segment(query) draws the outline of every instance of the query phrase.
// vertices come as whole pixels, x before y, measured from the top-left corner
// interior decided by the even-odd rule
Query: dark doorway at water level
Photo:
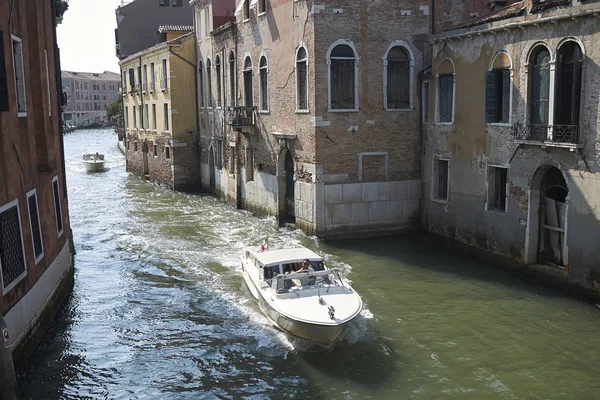
[[[282,197],[284,200],[284,212],[280,219],[283,222],[295,223],[295,197],[294,186],[295,182],[294,169],[294,162],[293,157],[289,149],[285,153],[284,167],[285,173],[285,181],[284,192]]]
[[[566,253],[566,232],[565,228],[566,224],[568,187],[561,171],[555,167],[549,167],[545,172],[541,183],[540,220],[540,232],[538,250],[538,262],[563,267],[566,263],[565,255]]]

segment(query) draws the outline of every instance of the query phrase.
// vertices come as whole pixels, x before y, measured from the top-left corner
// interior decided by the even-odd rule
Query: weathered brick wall
[[[154,140],[148,142],[148,157],[149,179],[163,184],[172,189],[175,188],[172,169],[173,159],[173,147],[171,139],[169,135],[161,135],[153,138]],[[166,158],[166,149],[167,145],[169,148],[169,158]],[[154,155],[154,145],[157,144],[157,156]]]
[[[426,229],[519,262],[530,263],[536,262],[539,219],[539,199],[529,200],[539,195],[539,177],[547,166],[554,166],[562,172],[569,189],[567,218],[568,222],[567,241],[568,253],[565,258],[572,275],[589,286],[589,277],[600,261],[591,238],[599,235],[600,199],[597,195],[599,173],[598,132],[600,127],[599,98],[600,86],[600,34],[596,17],[571,18],[567,15],[592,8],[593,5],[551,11],[546,15],[565,19],[538,25],[526,25],[521,29],[499,30],[494,33],[475,34],[486,27],[473,28],[474,35],[455,40],[446,40],[435,44],[433,77],[435,77],[438,63],[446,57],[451,58],[455,66],[455,124],[443,126],[435,123],[436,87],[434,78],[431,85],[431,120],[426,131],[423,164],[424,187],[423,220]],[[558,48],[565,40],[574,40],[581,44],[584,54],[580,123],[580,149],[536,145],[520,144],[513,139],[511,124],[489,125],[485,122],[485,77],[495,53],[504,49],[512,59],[512,123],[530,123],[527,116],[529,112],[528,89],[530,82],[527,65],[530,52],[536,45],[545,44],[554,60]],[[487,190],[490,183],[486,174],[489,165],[500,165],[508,167],[509,195],[506,213],[485,210]],[[445,203],[431,200],[432,186],[435,178],[432,170],[433,158],[440,156],[450,158],[449,202]],[[502,26],[505,22],[495,22],[492,26]],[[536,15],[530,15],[524,19],[533,19]]]

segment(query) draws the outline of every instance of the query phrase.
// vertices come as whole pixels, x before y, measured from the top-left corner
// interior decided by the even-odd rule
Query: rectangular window
[[[234,146],[230,146],[229,163],[229,172],[230,174],[234,174],[235,172],[235,148]]]
[[[43,258],[44,252],[43,247],[43,243],[41,231],[41,225],[39,217],[37,196],[36,189],[34,189],[27,193],[27,198],[31,233],[32,237],[32,241],[36,264]]]
[[[446,75],[439,75],[439,122],[453,122],[453,108],[454,86],[454,76],[450,74]]]
[[[0,31],[0,112],[5,111],[9,111],[8,89],[7,74],[5,62],[6,57],[5,53],[3,37],[3,33],[4,32]]]
[[[330,67],[331,79],[331,109],[336,110],[350,110],[355,109],[355,59],[332,59]]]
[[[155,65],[153,61],[150,65],[150,85],[149,89],[150,91],[154,91],[155,89]]]
[[[486,123],[509,123],[510,101],[510,69],[498,69],[487,72],[486,77]]]
[[[27,273],[26,269],[24,248],[21,227],[20,213],[17,199],[0,208],[0,273],[2,280],[2,284],[3,294],[5,294],[17,284],[21,280],[25,277]]]
[[[250,0],[241,0],[244,2],[243,7],[243,19],[244,21],[249,19],[250,17]]]
[[[423,84],[422,98],[423,122],[428,123],[429,121],[429,114],[430,92],[430,82],[428,81],[424,81]]]
[[[143,78],[142,89],[143,91],[147,91],[148,89],[148,82],[147,65],[144,64],[143,69]]]
[[[140,128],[143,129],[145,128],[144,121],[144,115],[143,108],[140,104],[138,107],[139,114],[139,118]]]
[[[149,105],[147,104],[145,104],[144,125],[145,129],[150,129],[149,120]]]
[[[388,59],[387,72],[387,109],[410,109],[410,59],[404,60]]]
[[[254,164],[253,149],[248,147],[246,149],[246,157],[245,161],[246,167],[246,181],[253,181],[254,179]]]
[[[168,103],[164,103],[164,130],[167,131],[169,130],[169,108]]]
[[[448,201],[448,190],[449,168],[449,161],[441,159],[435,159],[434,162],[433,174],[432,191],[432,198],[434,199]]]
[[[134,152],[137,152],[138,150],[138,143],[136,140],[134,143]]]
[[[58,181],[58,177],[56,176],[52,180],[54,198],[55,208],[55,212],[57,227],[58,236],[62,236],[63,230],[62,211],[61,206],[59,188]]]
[[[135,73],[133,68],[129,68],[129,75],[130,91],[135,91]]]
[[[170,4],[170,0],[159,0],[159,6],[169,6]]]
[[[204,10],[204,37],[208,37],[209,36],[211,31],[210,26],[210,11],[209,7],[206,7]]]
[[[221,140],[216,140],[216,168],[220,170],[223,168],[223,141]]]
[[[267,0],[258,0],[259,15],[260,14],[266,13],[267,7]]]
[[[142,74],[141,67],[139,64],[137,67],[137,76],[138,90],[141,90],[142,88]]]
[[[129,107],[125,106],[124,111],[124,117],[125,129],[127,129],[129,128],[128,113],[128,108]]]
[[[172,0],[172,6],[175,7],[181,7],[182,5],[182,0]]]
[[[508,185],[508,169],[503,167],[488,167],[488,174],[487,179],[488,189],[486,207],[487,210],[494,210],[502,212],[506,212]]]
[[[132,106],[133,122],[133,128],[137,128],[137,121],[136,106],[134,105]]]
[[[158,145],[155,143],[153,146],[153,153],[154,157],[158,157]]]
[[[157,129],[157,125],[156,108],[156,104],[152,104],[152,130],[156,130]]]
[[[166,159],[170,159],[170,147],[166,146],[165,147],[165,157]]]
[[[26,100],[25,78],[24,71],[23,48],[21,39],[13,35],[12,36],[13,58],[13,63],[17,100],[17,110],[19,116],[26,116],[27,111]]]
[[[166,90],[167,88],[168,71],[167,68],[167,61],[166,59],[162,59],[162,63],[161,80],[161,90]]]

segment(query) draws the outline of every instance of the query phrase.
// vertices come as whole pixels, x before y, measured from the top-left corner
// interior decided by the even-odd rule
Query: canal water
[[[338,242],[321,241],[289,227],[280,229],[273,218],[260,218],[234,208],[210,196],[175,193],[125,172],[125,160],[116,147],[116,136],[109,130],[80,130],[64,137],[71,224],[77,253],[74,293],[58,320],[18,379],[21,399],[67,399],[90,398],[129,399],[369,399],[433,399],[450,397],[477,399],[594,399],[600,394],[600,310],[491,267],[442,250],[418,235]],[[258,245],[267,237],[271,247],[304,244],[325,257],[329,266],[341,267],[364,300],[365,309],[339,344],[329,352],[275,330],[261,313],[240,277],[239,252],[246,246]],[[106,155],[106,172],[88,175],[79,159],[83,153],[100,151]]]

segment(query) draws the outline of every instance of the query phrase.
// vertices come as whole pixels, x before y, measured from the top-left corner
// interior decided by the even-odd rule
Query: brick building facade
[[[0,293],[0,324],[6,322],[8,335],[0,338],[0,347],[11,349],[15,365],[19,366],[32,354],[64,302],[71,293],[73,282],[73,248],[68,208],[63,146],[60,122],[60,66],[56,41],[57,11],[55,1],[33,0],[26,2],[0,2],[0,25]]]
[[[596,249],[596,238],[600,231],[599,165],[600,157],[598,150],[600,74],[600,1],[542,1],[532,0],[516,2],[479,23],[473,22],[461,29],[445,32],[433,37],[433,65],[428,84],[430,98],[423,159],[424,196],[422,222],[427,230],[522,265],[533,265],[551,275],[563,277],[583,288],[600,288],[600,254]]]

